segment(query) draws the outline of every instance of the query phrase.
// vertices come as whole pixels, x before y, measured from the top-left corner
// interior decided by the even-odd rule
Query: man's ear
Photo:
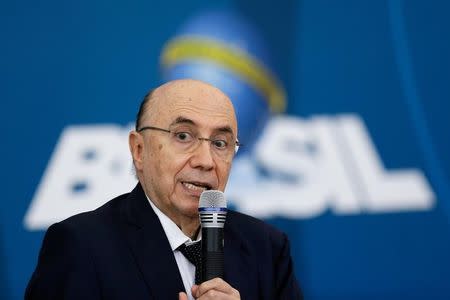
[[[132,130],[129,134],[129,147],[133,160],[134,165],[136,169],[136,171],[138,171],[142,170],[143,164],[143,155],[144,143],[143,136],[137,132]]]

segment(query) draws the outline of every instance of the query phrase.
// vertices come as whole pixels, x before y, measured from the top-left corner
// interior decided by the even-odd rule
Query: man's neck
[[[189,237],[193,240],[195,240],[198,235],[198,233],[200,229],[200,225],[198,217],[194,218],[180,218],[176,219],[176,218],[166,214],[180,229],[185,235]]]

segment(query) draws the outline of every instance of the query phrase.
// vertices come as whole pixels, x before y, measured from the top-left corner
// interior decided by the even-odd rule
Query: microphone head
[[[225,222],[227,211],[227,205],[225,197],[223,192],[216,190],[207,190],[202,192],[199,202],[199,214],[200,220],[202,227],[208,227],[223,228]]]
[[[227,204],[225,198],[224,193],[218,190],[207,190],[203,191],[200,197],[199,204],[199,208],[220,208],[218,207],[226,208]]]

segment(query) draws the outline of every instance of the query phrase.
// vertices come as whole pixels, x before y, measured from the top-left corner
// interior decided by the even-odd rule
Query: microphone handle
[[[223,228],[207,227],[202,229],[202,261],[201,282],[202,282],[218,277],[223,279],[224,269],[224,254],[223,250],[224,246],[224,239]]]

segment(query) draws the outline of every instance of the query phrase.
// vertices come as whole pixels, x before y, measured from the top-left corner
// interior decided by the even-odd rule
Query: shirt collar
[[[183,233],[181,229],[167,216],[152,202],[150,198],[146,195],[147,198],[152,208],[156,214],[161,224],[170,244],[172,251],[176,250],[180,246],[185,243],[189,244],[201,240],[201,229],[198,235],[196,240],[194,241]]]

